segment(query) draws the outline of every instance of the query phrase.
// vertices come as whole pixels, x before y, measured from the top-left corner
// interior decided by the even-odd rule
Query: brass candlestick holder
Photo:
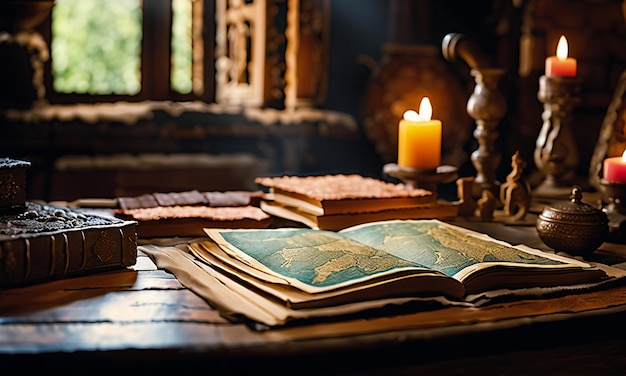
[[[498,68],[475,68],[470,71],[475,80],[475,88],[467,103],[467,112],[476,121],[476,127],[473,134],[478,143],[478,147],[471,155],[471,160],[477,172],[471,194],[475,197],[480,197],[483,190],[487,189],[493,193],[498,194],[500,184],[496,178],[496,170],[500,163],[501,158],[495,147],[495,142],[498,137],[497,126],[506,113],[507,105],[504,97],[498,88],[498,83],[506,71]]]
[[[534,159],[537,169],[544,174],[544,181],[534,190],[533,194],[538,197],[565,198],[569,197],[572,185],[579,183],[575,181],[575,170],[579,162],[579,156],[570,125],[572,121],[572,111],[581,101],[579,97],[580,87],[580,81],[574,77],[563,77],[542,75],[539,80],[539,89],[537,97],[544,105],[544,110],[542,114],[543,124],[537,139],[534,154]]]
[[[607,215],[609,222],[609,235],[608,240],[618,243],[626,243],[626,184],[609,182],[603,179],[600,179],[600,183],[603,187],[604,196],[603,201],[607,203],[603,208],[603,210]]]
[[[394,163],[388,163],[383,166],[383,173],[395,178],[402,180],[409,188],[422,188],[436,193],[438,189],[438,184],[450,183],[458,178],[458,170],[455,166],[444,165],[440,166],[435,169],[419,169],[405,166],[401,166]]]
[[[626,184],[622,183],[614,183],[601,179],[600,182],[604,188],[605,200],[608,203],[605,207],[605,211],[608,213],[618,213],[624,215],[626,218]]]
[[[472,197],[477,198],[481,197],[485,188],[497,197],[500,183],[496,179],[496,170],[500,163],[500,156],[495,147],[495,142],[498,138],[497,125],[507,112],[507,104],[505,98],[498,88],[499,80],[507,72],[503,69],[489,67],[489,58],[478,50],[477,46],[463,34],[451,33],[445,36],[442,42],[442,52],[444,57],[451,62],[462,58],[471,68],[470,74],[474,77],[475,83],[474,91],[469,97],[466,108],[467,112],[476,122],[476,127],[473,134],[478,143],[478,147],[470,156],[477,173],[472,183]]]

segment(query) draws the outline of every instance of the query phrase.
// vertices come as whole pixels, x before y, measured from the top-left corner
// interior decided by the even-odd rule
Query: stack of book
[[[138,238],[186,237],[203,236],[206,227],[230,228],[264,228],[269,226],[271,217],[257,206],[263,192],[232,191],[222,192],[201,192],[194,190],[182,192],[156,193],[127,197],[120,197],[116,200],[119,207],[114,210],[114,215],[122,219],[133,220],[138,223],[137,234]]]
[[[392,316],[397,314],[446,308],[470,309],[527,298],[535,299],[591,290],[623,280],[624,271],[597,264],[592,264],[523,246],[514,246],[479,233],[437,220],[390,220],[353,226],[340,231],[329,231],[304,228],[232,229],[206,228],[206,238],[189,242],[187,251],[177,247],[144,246],[140,248],[153,258],[158,266],[174,273],[181,283],[209,301],[226,319],[248,322],[253,328],[264,329],[292,324],[360,317]]]
[[[255,180],[257,184],[266,188],[269,192],[260,203],[261,209],[271,215],[300,223],[314,229],[331,230],[338,230],[351,226],[376,221],[398,219],[438,219],[458,216],[458,206],[451,203],[438,200],[436,193],[424,189],[409,188],[402,184],[396,184],[356,174],[338,175],[304,176],[259,177]]]

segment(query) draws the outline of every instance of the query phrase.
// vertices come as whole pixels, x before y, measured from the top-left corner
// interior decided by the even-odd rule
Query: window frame
[[[203,58],[202,64],[204,89],[202,93],[196,94],[192,92],[187,94],[178,93],[172,90],[170,81],[171,59],[171,36],[172,14],[171,0],[142,0],[142,35],[140,61],[141,89],[138,93],[133,95],[105,94],[62,93],[54,91],[52,69],[52,52],[44,67],[44,83],[46,91],[45,99],[51,104],[92,103],[126,101],[130,102],[153,101],[186,101],[199,100],[210,103],[215,102],[215,69],[214,65],[215,35],[215,0],[193,0],[203,2],[203,12],[202,16]],[[50,49],[52,45],[52,17],[48,17],[38,28]]]

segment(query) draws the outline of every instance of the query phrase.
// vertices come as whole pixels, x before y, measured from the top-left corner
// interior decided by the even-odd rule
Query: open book
[[[465,302],[468,295],[501,289],[511,290],[529,288],[566,286],[599,283],[609,278],[604,270],[584,262],[520,246],[513,246],[476,232],[435,220],[391,220],[358,225],[337,232],[311,229],[205,229],[208,240],[188,244],[192,253],[211,267],[254,292],[293,310],[334,307],[369,301],[401,298],[442,296],[453,301]]]

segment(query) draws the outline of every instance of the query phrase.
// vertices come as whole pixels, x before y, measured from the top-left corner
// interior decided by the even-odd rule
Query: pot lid
[[[564,222],[593,224],[604,223],[609,222],[605,212],[592,206],[582,202],[582,188],[578,186],[574,186],[568,202],[557,203],[550,206],[546,206],[540,216],[541,219],[548,220],[552,220]]]

